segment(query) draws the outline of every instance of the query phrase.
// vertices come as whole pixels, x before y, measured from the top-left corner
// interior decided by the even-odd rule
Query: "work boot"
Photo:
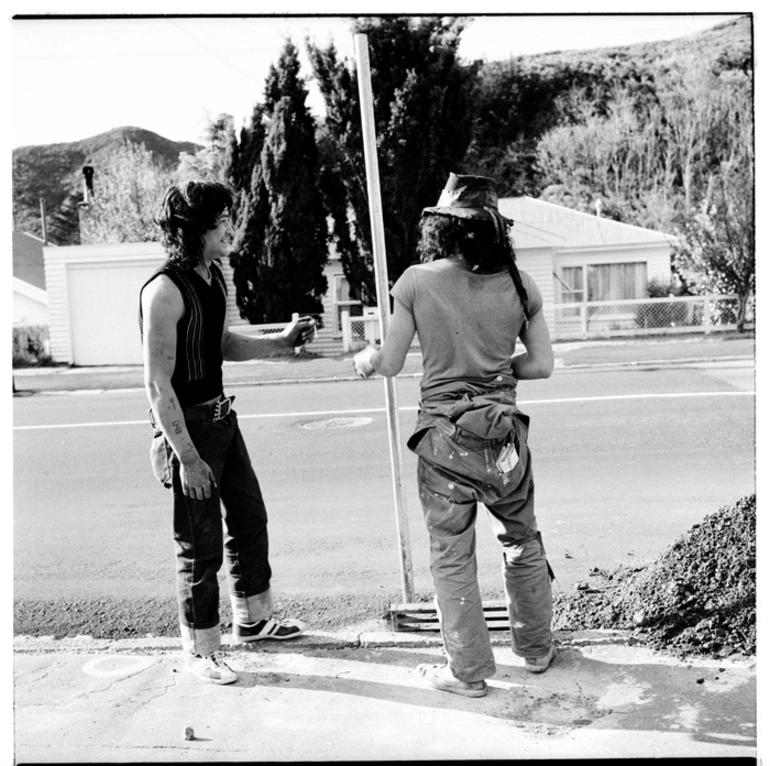
[[[548,669],[552,661],[556,656],[558,652],[556,645],[552,643],[547,654],[541,657],[529,658],[525,658],[525,669],[530,672],[535,673],[541,673]]]

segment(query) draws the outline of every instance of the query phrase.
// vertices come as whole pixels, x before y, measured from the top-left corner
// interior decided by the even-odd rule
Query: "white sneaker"
[[[185,664],[188,670],[194,674],[199,679],[209,683],[221,684],[221,685],[233,683],[237,680],[237,675],[227,664],[224,660],[221,652],[216,652],[208,656],[192,655],[188,655],[185,659]]]

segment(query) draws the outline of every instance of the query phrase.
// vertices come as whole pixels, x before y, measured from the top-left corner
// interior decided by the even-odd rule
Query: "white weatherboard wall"
[[[553,249],[546,247],[541,248],[529,248],[517,250],[516,255],[516,261],[520,270],[526,272],[534,281],[541,293],[543,304],[543,315],[549,327],[554,327],[554,307],[555,299],[552,273],[553,269]]]
[[[48,325],[48,299],[45,291],[13,276],[13,324],[18,325]]]
[[[48,295],[50,353],[54,360],[79,366],[124,365],[142,364],[142,351],[138,317],[140,288],[165,260],[165,254],[159,242],[146,243],[102,244],[44,248],[46,286]],[[235,306],[235,291],[232,286],[232,271],[229,263],[223,263],[223,271],[228,287],[228,325],[243,324]]]

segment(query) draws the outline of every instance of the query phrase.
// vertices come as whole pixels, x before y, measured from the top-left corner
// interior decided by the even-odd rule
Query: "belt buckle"
[[[232,399],[228,397],[220,400],[215,405],[213,421],[217,422],[227,416],[230,412]]]

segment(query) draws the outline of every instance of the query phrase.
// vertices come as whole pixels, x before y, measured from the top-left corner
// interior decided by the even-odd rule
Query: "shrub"
[[[12,363],[14,368],[42,365],[49,365],[53,361],[48,351],[48,342],[49,334],[47,325],[20,325],[13,327],[12,350]]]

